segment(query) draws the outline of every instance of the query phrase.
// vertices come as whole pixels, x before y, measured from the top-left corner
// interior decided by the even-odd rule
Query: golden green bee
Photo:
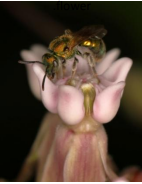
[[[83,58],[84,56],[88,57],[88,63],[95,73],[95,68],[94,63],[98,61],[104,56],[106,49],[105,45],[102,39],[106,34],[107,32],[103,25],[93,25],[85,27],[78,31],[74,33],[70,30],[65,30],[64,34],[55,38],[49,45],[49,47],[47,51],[42,57],[42,62],[38,61],[20,61],[20,63],[25,63],[23,64],[32,63],[38,63],[42,64],[46,67],[44,79],[43,77],[42,89],[44,90],[44,84],[46,76],[50,78],[51,79],[53,79],[59,68],[59,64],[63,66],[63,67],[65,71],[65,65],[67,60],[74,57],[74,60],[72,70],[72,76],[74,75],[76,70],[77,66],[78,59],[74,56],[79,55],[81,55]],[[78,46],[82,47],[86,47],[90,50],[92,54],[88,53],[82,53],[78,50]]]

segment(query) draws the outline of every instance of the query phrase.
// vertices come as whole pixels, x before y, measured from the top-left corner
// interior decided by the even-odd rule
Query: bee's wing
[[[87,39],[92,37],[101,38],[105,36],[107,32],[107,30],[103,27],[105,26],[99,25],[94,25],[90,26],[87,26],[78,31],[74,33],[72,33],[73,39],[73,43],[71,47],[72,47],[72,48],[81,43]]]

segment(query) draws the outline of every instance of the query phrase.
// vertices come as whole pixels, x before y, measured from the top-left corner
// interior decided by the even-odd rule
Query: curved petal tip
[[[83,118],[84,116],[84,109],[83,104],[84,98],[82,92],[75,88],[71,86],[61,86],[60,89],[59,96],[60,96],[58,104],[58,112],[60,116],[64,121],[66,123],[72,125],[79,123]]]
[[[93,115],[94,119],[101,123],[106,123],[112,120],[116,114],[119,108],[120,102],[122,95],[125,84],[124,82],[121,82],[114,85],[110,86],[107,88],[101,93],[96,97],[93,109]]]
[[[26,66],[28,78],[28,82],[31,90],[35,97],[39,100],[41,99],[40,94],[40,88],[39,83],[37,77],[34,72],[32,68],[33,64],[28,64],[27,62]],[[22,50],[20,53],[20,54],[23,59],[23,60],[30,61],[36,61],[38,59],[33,52],[26,50]]]
[[[126,78],[131,67],[133,62],[132,61],[130,58],[125,57],[123,58],[122,58],[113,63],[109,69],[102,75],[110,81],[114,82],[125,81]]]
[[[47,78],[49,77],[46,77],[44,87],[44,92],[42,89],[42,84],[43,78],[45,74],[44,70],[42,68],[39,64],[33,64],[33,69],[35,73],[38,78],[40,85],[40,87],[41,91],[40,89],[42,100],[42,101],[44,105],[49,111],[53,113],[57,113],[57,109],[58,97],[58,87],[52,83],[50,79]]]
[[[115,60],[116,59],[117,59],[120,53],[120,49],[116,48],[113,49],[107,52],[106,56],[103,58],[102,62],[98,63],[97,68],[96,69],[98,74],[100,75],[106,71],[109,67]]]

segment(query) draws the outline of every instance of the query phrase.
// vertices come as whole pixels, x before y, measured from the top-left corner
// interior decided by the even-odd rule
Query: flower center
[[[96,95],[95,87],[90,83],[84,83],[81,85],[81,89],[84,96],[84,101],[85,115],[82,121],[79,123],[75,125],[71,125],[71,127],[69,124],[68,128],[72,129],[74,132],[78,133],[82,133],[93,132],[97,131],[99,126],[101,125],[92,118],[93,106]]]
[[[98,84],[99,84],[99,79],[95,77],[91,76],[93,75],[88,74],[84,74],[82,75],[77,75],[72,78],[68,78],[65,83],[66,85],[70,85],[79,89],[80,89],[83,84],[88,84],[89,83],[93,85],[94,86]]]
[[[95,75],[88,73],[81,74],[77,73],[76,74],[71,76],[67,76],[64,78],[60,78],[60,79],[56,81],[56,85],[69,85],[76,88],[81,91],[84,97],[84,104],[85,114],[83,120],[79,123],[75,125],[64,125],[66,126],[70,129],[76,133],[81,133],[96,132],[100,126],[100,123],[96,122],[92,117],[93,110],[93,106],[95,99],[96,95],[100,90],[100,85],[99,87],[100,81],[96,73],[96,75]]]
[[[74,132],[77,133],[90,133],[88,132],[92,133],[91,132],[95,133],[101,125],[101,124],[96,121],[90,116],[85,116],[81,122],[75,125],[64,125],[66,126]]]

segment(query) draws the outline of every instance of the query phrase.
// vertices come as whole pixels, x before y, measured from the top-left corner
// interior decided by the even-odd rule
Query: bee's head
[[[54,61],[56,61],[56,59],[53,53],[47,53],[43,55],[42,58],[43,63],[47,66],[49,65],[53,65]]]

